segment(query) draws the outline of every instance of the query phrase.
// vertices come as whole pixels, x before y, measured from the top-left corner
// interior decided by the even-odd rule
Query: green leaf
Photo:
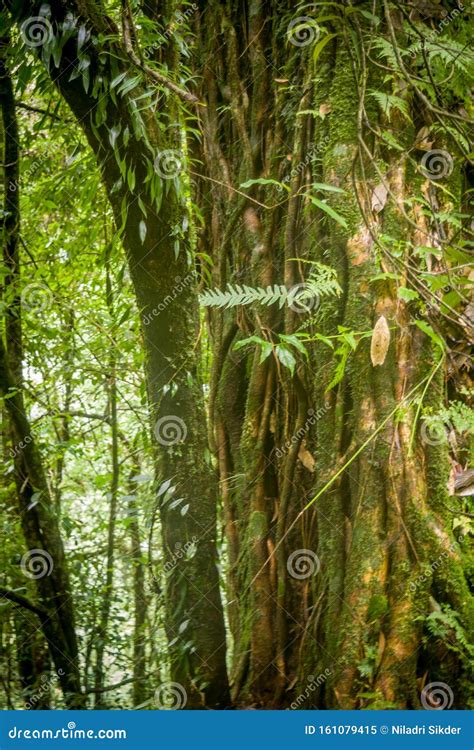
[[[319,333],[315,333],[314,339],[320,341],[328,346],[332,349],[334,349],[334,342],[329,338]]]
[[[126,72],[122,72],[113,79],[110,83],[110,88],[112,89],[116,87],[125,77],[127,73]]]
[[[168,479],[163,482],[160,486],[157,493],[157,498],[160,498],[159,497],[167,492],[171,485],[171,479]],[[135,478],[135,481],[138,481],[138,478]]]
[[[444,341],[433,329],[429,324],[424,321],[416,320],[414,322],[416,326],[426,334],[434,343],[438,347],[444,352],[446,348],[446,345]]]
[[[321,190],[329,192],[340,193],[345,193],[346,191],[336,186],[330,184],[322,183],[314,182],[316,183],[312,183],[312,187]]]
[[[253,335],[247,338],[242,339],[234,344],[233,349],[236,350],[240,349],[252,343],[254,343],[262,346],[268,343],[267,341],[255,335]]]
[[[296,360],[293,354],[287,348],[280,345],[277,345],[275,350],[278,358],[282,365],[290,370],[290,371],[293,376],[296,364]]]
[[[338,35],[336,33],[332,33],[325,36],[314,45],[313,54],[313,58],[315,64],[318,60],[323,50],[328,43],[332,39]]]
[[[420,299],[420,295],[416,290],[410,289],[406,287],[399,287],[397,292],[398,298],[407,302],[413,300]]]
[[[260,354],[259,364],[262,364],[265,359],[266,359],[272,354],[273,348],[272,344],[270,342],[264,341],[260,343],[261,349],[261,356]]]
[[[344,218],[325,202],[318,199],[311,195],[310,198],[311,202],[325,212],[339,224],[343,227],[347,229],[347,224]]]
[[[276,180],[267,178],[260,178],[256,179],[250,179],[245,182],[240,184],[239,188],[248,188],[254,185],[274,185],[280,188],[283,187],[289,189],[285,184]]]
[[[382,132],[382,136],[389,145],[396,150],[404,152],[406,150],[404,146],[398,142],[390,131],[384,130]]]
[[[306,348],[300,339],[296,335],[292,334],[288,335],[280,334],[279,336],[280,340],[284,342],[293,346],[306,357],[308,357],[308,352]]]

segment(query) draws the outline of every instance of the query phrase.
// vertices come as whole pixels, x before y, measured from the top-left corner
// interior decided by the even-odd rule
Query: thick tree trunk
[[[472,604],[461,564],[462,544],[458,544],[451,531],[446,484],[448,474],[447,447],[439,444],[434,450],[420,438],[415,406],[422,397],[423,386],[430,385],[427,398],[436,412],[443,406],[444,366],[429,338],[414,326],[407,305],[397,297],[397,286],[388,280],[367,284],[380,268],[375,251],[378,234],[405,241],[413,231],[402,210],[404,200],[422,181],[414,176],[406,156],[391,155],[391,166],[385,183],[390,199],[380,215],[373,210],[373,192],[380,179],[371,162],[359,156],[357,143],[360,136],[360,103],[349,50],[339,41],[332,60],[329,139],[321,181],[345,188],[346,196],[330,201],[346,220],[349,232],[333,227],[330,234],[331,252],[341,259],[346,275],[344,306],[338,322],[349,330],[370,331],[383,315],[393,333],[385,362],[380,366],[372,366],[368,340],[361,341],[347,368],[347,375],[339,387],[334,410],[316,425],[316,450],[333,434],[344,452],[336,461],[354,457],[340,482],[317,500],[320,505],[330,496],[330,511],[319,514],[318,551],[324,570],[320,593],[328,586],[328,606],[314,634],[325,653],[312,665],[318,674],[329,668],[331,675],[325,685],[325,705],[350,709],[365,705],[363,693],[372,705],[419,708],[421,669],[432,645],[422,646],[423,624],[436,596],[437,605],[448,604],[460,614],[468,633],[473,624]],[[397,113],[391,120],[392,131],[408,151],[415,135]],[[409,251],[401,263],[385,261],[386,271],[402,272],[402,284],[410,284],[408,270],[415,262]],[[444,678],[454,691],[463,684],[465,665],[459,661],[457,678],[432,670],[429,681]],[[334,472],[334,456],[320,456],[321,486]],[[317,405],[323,401],[330,371],[316,388]],[[447,561],[440,569],[431,563],[441,557]],[[457,705],[465,708],[463,694],[457,693]],[[370,72],[368,85],[376,83],[378,74]],[[420,581],[420,570],[432,567],[430,572]],[[355,458],[356,451],[367,442],[369,447]],[[403,420],[397,411],[397,405],[403,406]],[[460,187],[453,179],[454,190],[459,193]],[[333,325],[324,333],[335,333]],[[363,662],[369,674],[361,672]]]
[[[296,14],[292,5],[247,3],[244,11],[232,3],[201,3],[196,20],[197,58],[203,67],[203,159],[206,174],[197,183],[207,219],[204,245],[216,257],[214,285],[224,290],[227,283],[258,286],[305,283],[308,260],[331,265],[337,272],[342,291],[340,298],[320,298],[315,317],[265,307],[210,311],[210,327],[215,353],[211,391],[212,441],[219,460],[229,551],[229,615],[235,641],[234,688],[237,699],[280,707],[299,693],[305,697],[297,706],[354,708],[366,706],[417,707],[430,645],[421,646],[423,623],[435,598],[460,612],[466,629],[472,626],[472,604],[461,566],[461,548],[452,535],[446,512],[447,448],[425,446],[420,438],[415,402],[439,363],[429,338],[414,325],[409,310],[390,281],[371,281],[381,270],[377,237],[382,233],[405,240],[418,230],[402,212],[403,199],[421,187],[408,160],[395,149],[375,150],[374,163],[386,164],[388,204],[373,211],[373,191],[382,179],[363,147],[367,119],[361,103],[367,88],[384,88],[376,65],[358,71],[346,20],[334,15],[332,34],[315,62],[317,27],[306,27],[290,41],[290,24]],[[311,345],[309,368],[301,361],[293,378],[269,357],[260,364],[261,348],[232,351],[238,339],[255,335],[277,344],[279,334],[304,333],[340,337],[340,329],[370,333],[383,314],[393,337],[383,366],[372,366],[369,339],[359,337],[339,383],[332,386],[336,357],[326,343]],[[415,134],[400,117],[387,124],[369,97],[363,102],[380,131],[388,126],[409,153]],[[311,206],[306,194],[315,192],[313,183],[327,184],[346,193],[316,193],[344,218],[345,227]],[[436,410],[442,405],[443,363],[430,381],[429,396]],[[442,555],[450,560],[418,586],[420,568]],[[284,181],[290,192],[242,183],[261,178]],[[449,684],[462,686],[466,668],[460,658]],[[417,262],[407,256],[393,269],[384,257],[382,271],[399,271]],[[314,495],[318,500],[305,510]]]

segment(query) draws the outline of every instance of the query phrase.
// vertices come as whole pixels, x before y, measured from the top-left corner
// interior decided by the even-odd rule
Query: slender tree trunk
[[[105,701],[101,691],[104,686],[104,658],[108,637],[108,629],[113,593],[114,570],[115,560],[115,531],[117,516],[118,493],[120,476],[119,459],[119,429],[117,411],[116,353],[113,339],[112,342],[109,362],[108,387],[109,414],[111,429],[111,481],[109,495],[109,514],[105,580],[99,618],[98,631],[96,641],[95,692],[95,708],[106,708]],[[109,247],[106,252],[106,300],[111,326],[115,324],[112,284],[110,274]]]
[[[147,691],[145,681],[147,659],[145,646],[146,642],[145,634],[147,610],[147,601],[145,587],[145,569],[142,559],[141,540],[138,522],[136,504],[131,502],[129,508],[131,517],[135,516],[130,525],[130,530],[132,542],[132,557],[134,572],[134,583],[133,587],[134,597],[134,624],[133,647],[133,706],[139,706],[147,699]]]
[[[51,673],[51,659],[42,632],[38,630],[38,620],[33,614],[17,607],[14,616],[18,670],[22,689],[23,706],[30,710],[45,710],[50,708],[51,693],[49,680]]]

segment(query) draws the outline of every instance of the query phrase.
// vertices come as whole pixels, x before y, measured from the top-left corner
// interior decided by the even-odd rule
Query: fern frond
[[[213,289],[206,290],[200,297],[200,301],[203,306],[214,307],[223,307],[228,308],[240,305],[248,305],[254,303],[258,303],[266,305],[271,305],[278,301],[282,307],[288,296],[288,290],[282,285],[267,286],[266,288],[235,285],[228,284],[225,290]]]
[[[322,264],[312,262],[312,270],[307,280],[303,283],[297,285],[291,289],[279,284],[270,285],[265,288],[259,287],[251,287],[247,285],[236,285],[228,284],[225,290],[215,289],[209,289],[200,294],[200,301],[203,306],[208,307],[229,308],[241,305],[248,305],[256,303],[268,306],[278,303],[280,308],[285,305],[292,305],[297,303],[303,307],[305,302],[321,296],[339,294],[341,289],[337,281],[336,271]]]

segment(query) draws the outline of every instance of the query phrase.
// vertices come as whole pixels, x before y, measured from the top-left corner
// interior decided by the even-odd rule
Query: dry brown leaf
[[[381,365],[384,363],[390,342],[390,330],[386,319],[383,315],[379,317],[373,330],[370,350],[372,365],[374,366]]]
[[[381,183],[374,188],[372,193],[371,200],[371,204],[373,212],[379,213],[384,207],[386,203],[387,199],[388,191],[386,187]]]
[[[305,468],[311,472],[314,472],[315,464],[315,460],[311,453],[305,448],[302,445],[299,450],[298,457],[301,462]]]

